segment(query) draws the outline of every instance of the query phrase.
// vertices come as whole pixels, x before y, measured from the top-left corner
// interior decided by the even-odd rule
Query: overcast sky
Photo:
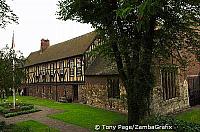
[[[94,29],[91,28],[91,25],[78,23],[74,21],[66,21],[56,20],[57,16],[55,14],[58,8],[56,4],[58,3],[58,0],[7,0],[9,4],[14,11],[14,12],[19,18],[19,23],[18,25],[14,24],[7,26],[5,30],[0,28],[0,48],[4,48],[7,43],[10,47],[11,46],[12,38],[12,33],[14,29],[15,39],[15,44],[16,50],[20,50],[24,55],[26,57],[32,52],[40,49],[40,41],[42,38],[51,40],[50,41],[50,45],[51,45],[76,37],[94,30]]]

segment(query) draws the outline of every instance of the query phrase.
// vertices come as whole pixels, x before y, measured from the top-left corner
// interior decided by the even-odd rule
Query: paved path
[[[59,113],[65,112],[61,110],[57,110],[41,106],[37,106],[38,109],[43,110],[38,112],[27,114],[21,115],[13,117],[5,118],[1,116],[0,117],[0,121],[5,121],[7,125],[8,124],[14,124],[18,122],[26,121],[30,120],[34,120],[47,125],[50,127],[59,129],[60,131],[61,132],[89,132],[89,130],[81,127],[70,124],[68,124],[64,122],[47,117],[47,115]]]

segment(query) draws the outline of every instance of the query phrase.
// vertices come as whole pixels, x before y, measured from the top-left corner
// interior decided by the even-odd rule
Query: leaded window
[[[76,68],[76,74],[77,76],[81,76],[82,74],[82,59],[81,58],[77,58],[77,64],[76,62],[77,68],[76,66],[77,70]]]
[[[118,77],[117,79],[108,79],[107,82],[108,94],[108,98],[119,98],[120,96],[119,81]]]
[[[60,61],[59,64],[60,75],[64,75],[64,61]]]
[[[69,68],[70,66],[69,70],[69,74],[70,76],[74,76],[74,59],[70,59],[70,63],[69,66],[70,64]]]
[[[50,66],[50,75],[53,76],[54,76],[54,63],[51,63]]]

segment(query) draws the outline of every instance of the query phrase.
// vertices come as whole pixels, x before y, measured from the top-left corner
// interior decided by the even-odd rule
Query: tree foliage
[[[12,11],[10,7],[6,2],[6,0],[0,0],[0,26],[1,28],[5,28],[6,25],[12,23],[12,22],[17,23],[18,19],[18,17],[17,17],[15,13],[14,15],[13,9]]]
[[[75,20],[82,23],[89,23],[97,30],[104,42],[103,46],[101,46],[104,52],[115,59],[117,65],[118,71],[126,89],[128,102],[128,118],[129,124],[138,123],[148,114],[150,102],[151,91],[154,84],[154,79],[152,71],[152,67],[154,64],[153,58],[155,58],[163,60],[172,57],[178,60],[179,64],[185,67],[188,65],[188,52],[198,54],[200,50],[199,40],[200,5],[198,0],[155,0],[145,0],[141,1],[135,0],[106,0],[108,1],[100,0],[60,0],[58,4],[59,8],[58,15],[60,20],[69,20],[67,19]]]
[[[11,90],[13,85],[13,63],[12,61],[14,57],[15,64],[14,73],[15,81],[14,83],[15,89],[19,88],[22,82],[24,77],[25,77],[24,70],[22,69],[24,62],[24,58],[20,52],[16,52],[11,49],[7,46],[1,50],[0,51],[0,93],[1,97],[3,97],[3,93],[7,96],[11,94]]]

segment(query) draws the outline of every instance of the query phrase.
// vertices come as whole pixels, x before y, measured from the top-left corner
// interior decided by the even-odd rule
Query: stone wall
[[[152,114],[162,114],[160,115],[171,113],[185,109],[189,107],[189,101],[188,88],[188,84],[186,80],[186,75],[184,70],[178,69],[178,71],[176,83],[177,87],[176,88],[176,95],[178,95],[174,98],[166,100],[163,99],[163,90],[161,82],[161,72],[159,68],[160,67],[158,67],[154,69],[155,77],[156,75],[155,87],[153,88],[151,102],[151,110]]]
[[[80,85],[79,88],[79,101],[84,103],[87,104],[97,107],[111,110],[123,112],[127,112],[127,105],[125,95],[125,90],[123,86],[121,84],[120,87],[120,99],[114,98],[108,98],[107,85],[107,78],[109,77],[103,76],[98,76],[100,77],[94,76],[90,76],[92,77],[86,77],[86,81],[85,85]]]
[[[127,112],[127,105],[126,94],[125,89],[121,83],[120,84],[120,99],[110,98],[108,98],[107,86],[107,82],[106,82],[108,77],[104,76],[99,77],[91,76],[90,77],[86,77],[86,84],[84,85],[79,86],[79,101],[96,107],[108,109],[123,112]],[[163,90],[161,84],[161,80],[160,71],[158,68],[156,72],[155,70],[156,80],[156,84],[152,91],[151,104],[150,109],[151,107],[151,114],[166,114],[175,112],[189,107],[189,106],[188,85],[186,79],[185,81],[185,76],[179,69],[177,84],[177,96],[174,98],[168,100],[164,100],[163,97]]]
[[[184,83],[180,83],[178,87],[179,93],[177,96],[177,97],[167,100],[164,100],[162,94],[163,92],[161,87],[159,86],[155,87],[153,90],[152,102],[151,103],[152,114],[160,114],[162,115],[172,113],[185,109],[189,107],[189,103],[188,88],[187,82],[185,79]]]

